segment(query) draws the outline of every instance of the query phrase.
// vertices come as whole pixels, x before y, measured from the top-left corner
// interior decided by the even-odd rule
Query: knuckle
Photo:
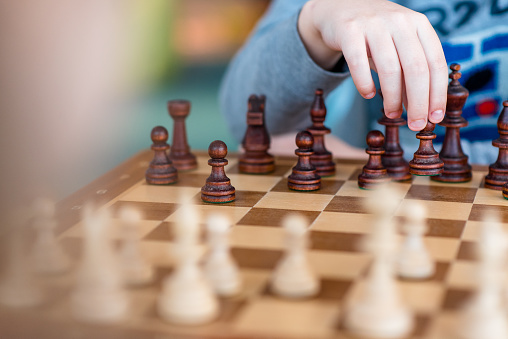
[[[404,68],[404,73],[405,75],[422,77],[423,76],[429,76],[429,68],[427,63],[421,60],[417,60],[413,59],[414,60],[409,61]]]

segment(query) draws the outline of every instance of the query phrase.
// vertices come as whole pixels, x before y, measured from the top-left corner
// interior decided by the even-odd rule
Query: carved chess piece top
[[[333,162],[332,153],[326,149],[324,139],[325,135],[330,133],[332,131],[324,125],[327,111],[324,102],[322,89],[316,89],[314,100],[310,111],[311,119],[313,123],[307,130],[311,133],[314,139],[313,149],[314,153],[311,157],[312,164],[316,167],[317,173],[321,176],[331,176],[335,174],[335,163]]]
[[[468,125],[468,123],[462,116],[462,110],[469,94],[468,90],[462,86],[458,80],[461,76],[459,64],[453,64],[449,67],[452,71],[449,76],[451,80],[448,87],[446,114],[440,125],[446,127],[445,135],[442,149],[439,156],[444,163],[444,170],[442,174],[437,176],[433,176],[432,180],[443,182],[450,182],[454,183],[471,181],[472,176],[471,167],[468,162],[468,156],[464,154],[461,147],[460,134],[460,129]]]

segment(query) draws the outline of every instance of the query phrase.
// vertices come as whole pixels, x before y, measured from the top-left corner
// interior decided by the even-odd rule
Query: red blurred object
[[[498,104],[495,100],[491,99],[487,99],[487,100],[477,103],[476,108],[476,112],[477,112],[479,116],[491,116],[496,114],[498,110]]]

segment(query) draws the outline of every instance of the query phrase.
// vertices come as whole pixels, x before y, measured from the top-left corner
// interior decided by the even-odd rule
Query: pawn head
[[[383,133],[377,130],[373,130],[368,133],[366,139],[367,145],[371,148],[380,148],[384,146],[384,143],[385,139]]]
[[[427,121],[427,123],[423,130],[421,131],[424,132],[433,132],[435,128],[435,124],[430,121]]]
[[[313,137],[311,133],[307,131],[301,131],[296,135],[296,139],[295,139],[297,147],[301,149],[308,149],[312,148],[314,141]]]
[[[218,159],[225,158],[227,154],[227,146],[223,141],[219,140],[214,140],[210,145],[208,149],[209,156],[213,159]]]
[[[168,139],[168,132],[166,128],[162,126],[157,126],[153,128],[151,132],[151,138],[153,143],[165,143]]]

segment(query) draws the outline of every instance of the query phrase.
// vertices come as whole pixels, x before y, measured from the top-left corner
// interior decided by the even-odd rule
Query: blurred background
[[[222,138],[232,152],[239,146],[227,130],[218,107],[217,97],[219,85],[227,64],[269,4],[268,0],[46,0],[42,1],[20,0],[0,0],[0,132],[2,156],[1,175],[2,209],[17,203],[27,203],[36,196],[50,196],[59,200],[87,184],[139,151],[151,147],[150,132],[155,125],[164,125],[171,133],[172,123],[166,109],[166,101],[173,99],[186,99],[192,102],[191,114],[187,121],[189,144],[193,150],[206,150],[211,141]]]

